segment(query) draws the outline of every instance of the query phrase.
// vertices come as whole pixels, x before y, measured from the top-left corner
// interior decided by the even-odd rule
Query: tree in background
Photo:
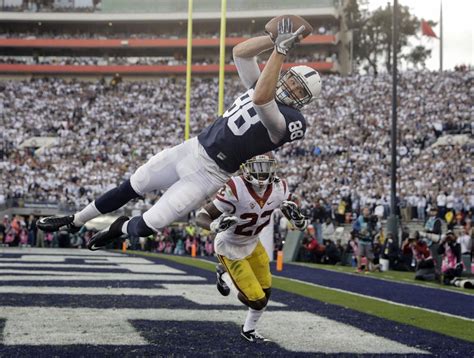
[[[418,65],[421,65],[424,69],[426,60],[431,54],[431,49],[426,49],[425,47],[421,45],[417,45],[406,55],[403,57],[408,61],[406,62],[412,63],[415,68],[418,68]]]
[[[357,65],[361,65],[367,71],[371,71],[376,75],[379,70],[379,64],[384,63],[386,70],[391,72],[392,64],[392,7],[389,3],[386,7],[381,7],[372,12],[364,9],[367,4],[367,0],[350,0],[345,8],[345,13],[348,29],[353,31],[353,58]],[[409,47],[409,41],[410,37],[415,36],[419,30],[421,22],[417,17],[411,14],[408,7],[399,5],[398,15],[399,23],[398,54]],[[431,50],[426,49],[423,45],[418,45],[406,56],[400,56],[416,66],[419,64],[423,65],[427,57],[431,54]],[[430,25],[435,25],[430,20]]]

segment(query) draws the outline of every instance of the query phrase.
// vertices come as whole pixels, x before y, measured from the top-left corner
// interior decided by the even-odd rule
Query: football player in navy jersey
[[[153,191],[165,191],[158,201],[142,215],[129,218],[123,215],[113,222],[109,228],[94,235],[88,243],[88,249],[96,250],[107,245],[124,234],[139,237],[146,237],[196,209],[219,189],[245,161],[257,155],[272,151],[285,143],[300,139],[304,136],[307,122],[299,110],[318,96],[321,89],[320,75],[313,69],[304,65],[293,67],[280,77],[280,72],[286,56],[290,50],[302,37],[304,26],[293,32],[291,21],[286,17],[278,27],[278,34],[273,42],[269,35],[249,39],[234,47],[233,56],[240,78],[248,90],[234,101],[233,105],[210,126],[206,128],[197,136],[177,146],[163,150],[143,165],[127,180],[117,187],[107,192],[73,215],[45,217],[38,221],[38,228],[49,233],[66,227],[70,232],[76,232],[88,221],[102,214],[110,213],[122,207],[131,200]],[[261,74],[256,61],[256,55],[274,48]]]

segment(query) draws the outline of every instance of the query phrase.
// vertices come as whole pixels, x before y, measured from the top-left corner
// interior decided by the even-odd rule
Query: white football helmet
[[[246,161],[241,167],[243,174],[244,179],[248,182],[254,186],[262,188],[273,182],[277,165],[276,160],[267,155],[258,155]]]
[[[321,79],[319,73],[311,67],[303,65],[292,67],[279,78],[277,85],[276,96],[277,100],[282,103],[297,109],[301,109],[305,105],[309,103],[318,97],[321,91]],[[305,90],[306,94],[301,98],[295,93],[291,89],[288,83],[289,78],[294,78],[297,83]]]

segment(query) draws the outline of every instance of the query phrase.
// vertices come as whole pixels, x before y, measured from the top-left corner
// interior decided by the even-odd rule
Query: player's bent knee
[[[155,231],[157,231],[163,228],[171,223],[177,219],[178,219],[178,215],[173,215],[170,208],[167,208],[162,206],[160,210],[154,210],[153,208],[143,214],[143,219],[147,226],[151,228]]]
[[[248,306],[253,309],[256,310],[260,310],[264,309],[267,306],[268,300],[266,296],[264,298],[254,301],[248,301]]]

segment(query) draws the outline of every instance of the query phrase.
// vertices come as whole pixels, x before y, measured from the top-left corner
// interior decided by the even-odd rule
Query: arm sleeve
[[[245,87],[248,89],[254,85],[258,79],[260,75],[260,71],[255,57],[245,58],[234,56],[234,65],[235,63],[240,78]]]
[[[253,105],[262,123],[268,131],[271,141],[275,144],[279,143],[286,133],[286,123],[285,118],[282,113],[281,113],[275,100],[273,100],[263,105]]]

